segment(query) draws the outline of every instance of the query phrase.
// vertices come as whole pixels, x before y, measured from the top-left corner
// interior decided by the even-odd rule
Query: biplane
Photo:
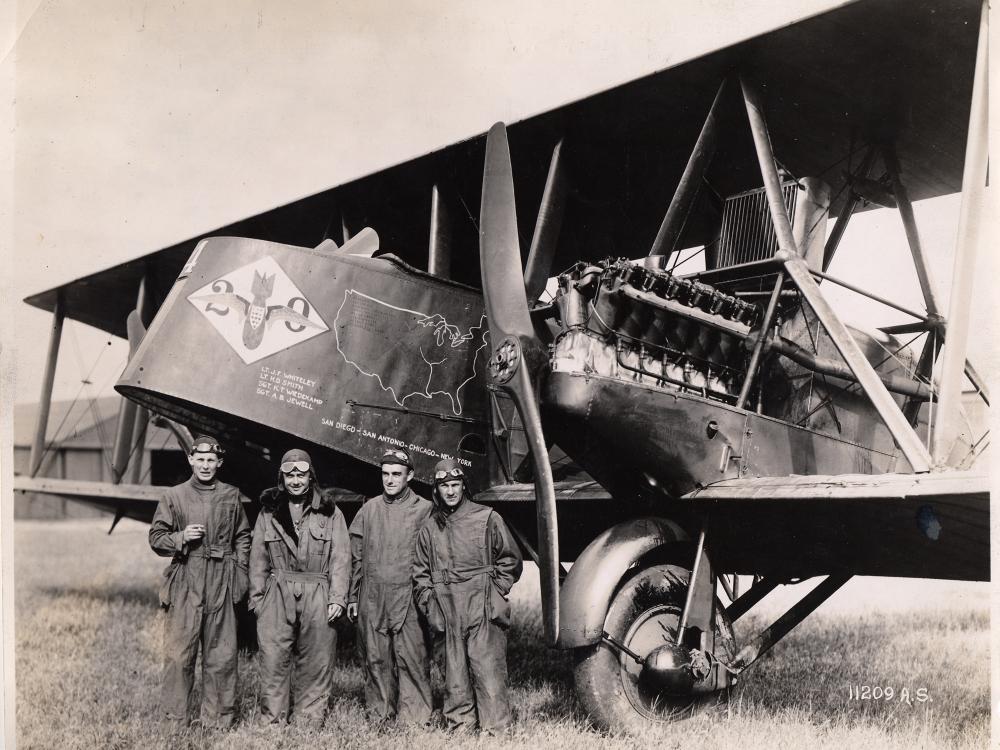
[[[251,495],[273,477],[273,459],[291,445],[308,444],[339,487],[369,493],[385,444],[406,446],[415,457],[417,481],[427,486],[434,462],[447,455],[465,465],[481,500],[499,508],[540,573],[544,637],[552,647],[574,650],[579,699],[598,725],[627,728],[678,717],[717,699],[770,648],[854,575],[989,580],[989,483],[973,465],[989,441],[970,427],[960,400],[964,389],[988,405],[987,385],[967,357],[973,264],[983,233],[987,164],[987,5],[979,2],[869,1],[849,4],[516,123],[182,242],[27,299],[55,315],[54,353],[65,316],[129,339],[131,354],[116,389],[128,399],[120,416],[114,463],[119,477],[149,415],[172,428],[183,446],[195,429],[218,435],[227,446],[228,477]],[[926,305],[915,311],[828,273],[853,214],[878,205],[898,210]],[[912,201],[962,191],[962,206],[950,303],[944,305],[931,276]],[[72,496],[133,519],[150,520],[158,489],[21,477],[18,488]],[[823,580],[770,626],[738,642],[732,625],[778,586],[808,578]],[[846,325],[823,292],[842,286],[912,320],[880,327]],[[683,262],[702,254],[702,269],[686,274]]]

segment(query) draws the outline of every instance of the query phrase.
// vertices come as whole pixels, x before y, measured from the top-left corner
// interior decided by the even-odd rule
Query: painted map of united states
[[[483,373],[487,355],[488,335],[485,315],[476,313],[476,320],[459,320],[464,328],[451,322],[441,313],[420,311],[394,305],[349,288],[337,313],[335,324],[338,351],[345,361],[362,375],[370,378],[401,407],[425,409],[432,408],[447,409],[456,416],[463,414],[463,389]]]

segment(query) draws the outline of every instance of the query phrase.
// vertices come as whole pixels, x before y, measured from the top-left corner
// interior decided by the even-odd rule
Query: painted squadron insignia
[[[221,276],[188,296],[188,300],[216,329],[247,365],[321,334],[330,329],[302,293],[272,257],[266,257]]]

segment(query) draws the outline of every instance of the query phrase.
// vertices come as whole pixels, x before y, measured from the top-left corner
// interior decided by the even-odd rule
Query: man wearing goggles
[[[248,562],[251,534],[244,510],[245,497],[236,488],[215,479],[223,460],[223,451],[214,437],[200,436],[193,443],[188,458],[193,474],[189,480],[167,490],[157,506],[149,532],[149,543],[155,553],[172,559],[160,591],[160,604],[166,611],[162,705],[167,721],[186,726],[199,709],[193,700],[194,674],[199,645],[202,653],[203,695],[199,714],[202,724],[228,728],[234,719],[237,667],[237,626],[234,605],[246,595],[248,586]]]
[[[413,477],[413,465],[408,452],[388,447],[381,458],[383,493],[366,501],[351,524],[352,577],[347,610],[350,619],[357,622],[366,662],[366,704],[371,719],[381,723],[395,718],[404,723],[428,724],[431,713],[431,696],[428,651],[423,629],[412,599],[411,571],[415,536],[418,528],[428,517],[432,507],[430,502],[413,492],[408,485]]]
[[[510,623],[509,591],[523,571],[521,554],[502,519],[495,511],[472,500],[466,485],[464,471],[455,459],[444,459],[435,466],[433,496],[434,510],[418,531],[413,570],[414,596],[432,631],[445,634],[445,682],[444,717],[449,728],[472,730],[478,724],[483,731],[494,733],[508,727],[512,721],[507,685],[506,630]]]
[[[261,510],[255,525],[250,560],[250,609],[256,614],[260,659],[260,718],[263,723],[286,723],[289,719],[315,729],[322,727],[331,692],[337,635],[332,623],[345,611],[350,572],[350,546],[346,524],[331,490],[320,489],[309,453],[294,448],[283,455],[279,468],[278,485],[264,491],[260,497]],[[293,707],[290,692],[294,659],[296,693]]]

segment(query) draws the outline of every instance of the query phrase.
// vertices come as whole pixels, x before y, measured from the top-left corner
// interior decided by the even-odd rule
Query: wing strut
[[[827,331],[840,354],[877,410],[915,472],[929,472],[931,463],[929,453],[845,326],[825,299],[808,266],[798,253],[785,207],[765,119],[756,91],[741,77],[741,86],[765,188],[768,206],[777,237],[779,250],[776,255]]]
[[[752,640],[743,646],[732,663],[728,666],[738,674],[749,667],[846,583],[852,576],[848,574],[836,573],[830,575],[767,628],[762,631]]]
[[[562,157],[563,140],[560,140],[554,148],[538,214],[524,274],[526,294],[529,305],[534,305],[544,291],[550,272],[559,234],[561,227],[566,195],[566,180]]]
[[[911,203],[900,176],[900,166],[894,149],[890,143],[882,146],[883,161],[890,175],[898,208],[927,310],[930,315],[940,315],[938,296],[931,279],[925,252],[922,246]]]
[[[695,145],[649,252],[648,256],[668,255],[673,251],[681,234],[706,170],[715,152],[716,142],[715,134],[719,118],[718,113],[720,103],[728,82],[728,78],[723,80],[718,89]]]
[[[955,253],[952,287],[942,362],[939,408],[932,443],[934,460],[937,467],[946,465],[957,436],[963,374],[967,370],[966,356],[971,311],[970,306],[975,275],[975,261],[981,238],[981,224],[986,215],[985,190],[988,166],[988,2],[984,0],[982,6],[962,187],[962,197]]]
[[[113,519],[110,527],[107,533],[109,536],[114,530],[118,524],[125,516],[125,509],[122,507],[117,507],[115,511]]]
[[[428,273],[450,279],[451,263],[451,241],[449,216],[446,203],[443,199],[439,185],[433,184],[431,194],[431,205],[430,228],[428,255]]]
[[[776,278],[761,325],[760,335],[754,346],[746,372],[745,378],[736,402],[736,408],[741,409],[745,407],[757,368],[760,361],[769,331],[772,325],[784,282],[785,274],[779,271]]]
[[[841,211],[825,245],[822,266],[824,273],[828,270],[850,220],[861,198],[853,190],[849,190],[847,200]],[[857,174],[862,178],[868,178],[877,153],[875,147],[871,147],[861,162]]]
[[[30,476],[35,477],[41,466],[45,451],[45,440],[59,349],[65,314],[65,302],[61,290],[57,293],[53,313],[53,321],[43,380],[35,431],[30,453]]]

